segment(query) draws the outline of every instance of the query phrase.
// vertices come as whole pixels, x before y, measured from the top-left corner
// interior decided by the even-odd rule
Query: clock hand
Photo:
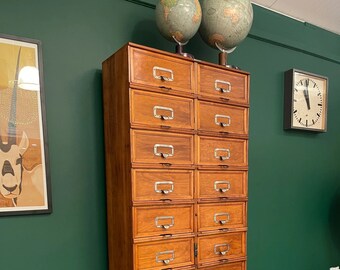
[[[308,88],[309,82],[309,80],[306,80],[306,89],[303,91],[307,106],[308,110],[310,110],[310,103],[309,92]]]

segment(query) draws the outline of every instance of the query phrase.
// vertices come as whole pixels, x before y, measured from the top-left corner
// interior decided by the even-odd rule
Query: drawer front
[[[198,165],[214,165],[237,166],[247,166],[248,161],[247,152],[248,147],[247,144],[247,140],[235,139],[224,139],[207,137],[199,136],[198,139],[199,150],[198,159]]]
[[[234,171],[223,172],[213,171],[198,171],[197,184],[197,195],[198,199],[202,199],[227,198],[232,198],[247,197],[248,193],[247,188],[247,172],[241,171],[240,172]]]
[[[241,228],[246,226],[246,202],[230,202],[228,203],[204,204],[198,204],[198,230],[199,232],[215,230]]]
[[[133,196],[133,201],[154,201],[187,200],[193,200],[193,171],[170,170],[132,170]]]
[[[198,237],[198,262],[201,263],[218,262],[222,262],[225,260],[234,259],[246,256],[246,232],[231,232],[225,234],[219,235]]]
[[[194,163],[193,144],[193,135],[174,134],[163,132],[156,132],[137,130],[132,130],[132,162],[137,163],[150,163],[155,164],[159,163],[178,164],[190,165]]]
[[[194,68],[192,62],[180,59],[158,54],[152,52],[140,50],[132,47],[131,70],[130,74],[132,83],[136,83],[156,87],[167,92],[173,90],[177,90],[192,94],[194,91],[193,83],[194,79]]]
[[[199,101],[198,104],[198,130],[207,131],[224,132],[233,134],[246,135],[248,134],[248,110],[247,108],[231,106]]]
[[[194,231],[193,222],[193,213],[194,215],[193,205],[178,205],[174,206],[150,207],[133,207],[134,231],[134,237],[163,236],[171,234],[187,233],[191,233]]]
[[[199,76],[200,80],[199,89],[199,94],[203,97],[226,100],[242,104],[248,104],[248,76],[242,73],[232,72],[225,69],[221,69],[205,66],[199,65]]]
[[[177,128],[194,129],[194,108],[192,99],[182,98],[166,95],[142,91],[134,90],[131,93],[131,123],[141,125],[161,127],[170,127]]]
[[[178,267],[185,266],[189,266],[194,264],[194,238],[187,238],[189,239],[174,240],[170,240],[137,244],[134,245],[135,266],[135,270],[145,269],[150,270],[156,270],[161,269]]]
[[[240,261],[242,262],[237,262],[229,263],[221,265],[209,267],[201,268],[199,269],[203,270],[245,270],[246,268],[246,266],[245,261]]]

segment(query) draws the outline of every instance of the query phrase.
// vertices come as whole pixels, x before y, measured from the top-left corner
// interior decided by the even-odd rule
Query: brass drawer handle
[[[219,192],[224,193],[225,193],[230,190],[231,186],[230,182],[228,181],[215,181],[214,184],[214,189]],[[222,186],[226,185],[226,187],[219,187],[219,186],[223,185]]]
[[[154,147],[154,155],[159,156],[160,156],[165,159],[169,157],[172,157],[174,154],[174,147],[172,145],[160,144],[155,144]],[[165,153],[161,152],[158,151],[158,148],[165,148],[169,149],[169,153]]]
[[[215,90],[220,92],[223,93],[230,93],[232,89],[232,86],[230,82],[226,81],[219,80],[215,80]],[[225,86],[225,88],[222,87]]]
[[[224,225],[230,221],[230,214],[228,213],[218,213],[214,214],[214,222],[217,224]],[[225,217],[225,219],[217,219],[220,217]]]
[[[174,81],[174,75],[172,70],[171,69],[161,68],[163,67],[154,66],[153,69],[153,77],[156,79],[163,81],[167,81],[171,82]],[[157,71],[161,71],[169,74],[169,76],[160,75],[159,76]]]
[[[154,117],[162,120],[173,120],[174,118],[174,110],[171,108],[159,106],[154,106],[153,111]],[[167,116],[162,114],[158,113],[158,111],[165,111],[170,112],[170,115]]]
[[[216,255],[220,255],[224,256],[225,255],[229,252],[230,248],[230,245],[226,243],[224,244],[218,244],[214,245],[214,252]]]
[[[174,191],[174,183],[171,181],[161,181],[159,182],[155,182],[154,189],[156,193],[161,193],[166,195]],[[163,185],[170,186],[170,188],[166,189],[161,189],[158,187]]]
[[[168,251],[158,252],[156,255],[156,262],[158,263],[162,263],[166,265],[167,265],[171,262],[174,261],[175,257],[175,252],[174,250],[170,250]],[[165,257],[162,255],[172,255],[167,259],[161,259],[161,257]]]
[[[217,148],[214,150],[214,154],[215,158],[220,159],[218,160],[224,161],[230,159],[231,153],[230,154],[230,149],[221,148]],[[223,153],[224,153],[223,155],[219,155]]]
[[[215,116],[215,124],[222,127],[227,127],[231,125],[231,117],[229,116],[217,114]],[[221,119],[225,119],[227,121],[221,121]]]
[[[166,230],[174,226],[174,217],[172,216],[159,216],[161,217],[156,217],[155,220],[155,225],[157,228],[161,228]],[[166,220],[171,221],[167,224],[159,224],[159,221],[163,221]]]

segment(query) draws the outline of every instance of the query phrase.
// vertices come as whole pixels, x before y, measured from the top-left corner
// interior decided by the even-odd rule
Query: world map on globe
[[[201,0],[202,8],[202,21],[199,32],[203,40],[209,45],[214,48],[218,47],[221,49],[229,50],[234,48],[245,39],[251,28],[253,20],[253,9],[250,0]]]
[[[171,41],[175,41],[179,42],[184,43],[188,42],[195,34],[197,32],[201,22],[202,14],[201,8],[200,4],[198,0],[160,0],[156,6],[156,23],[159,30],[162,35],[167,39]]]

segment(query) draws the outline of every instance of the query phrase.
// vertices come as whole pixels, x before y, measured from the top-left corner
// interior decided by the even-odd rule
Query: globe
[[[175,42],[184,44],[188,42],[195,34],[198,30],[201,22],[202,14],[201,8],[200,4],[198,0],[160,0],[156,6],[156,23],[159,30],[162,35],[167,39]]]
[[[253,9],[250,0],[202,0],[202,21],[199,32],[203,40],[209,45],[214,48],[217,48],[221,50],[229,50],[231,51],[246,38],[251,28],[253,20]]]

